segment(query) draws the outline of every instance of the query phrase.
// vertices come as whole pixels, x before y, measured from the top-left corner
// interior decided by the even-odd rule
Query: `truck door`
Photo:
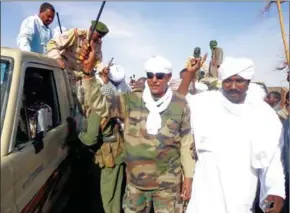
[[[28,203],[37,196],[36,200],[41,198],[43,194],[41,190],[47,180],[60,163],[67,156],[62,148],[65,138],[67,125],[65,120],[68,115],[65,109],[68,105],[67,101],[63,100],[59,96],[60,87],[57,85],[53,68],[45,65],[30,63],[26,63],[23,68],[24,75],[22,80],[24,83],[19,90],[18,97],[19,101],[18,112],[19,121],[17,123],[17,134],[11,145],[10,153],[15,174],[15,196],[16,202],[19,212],[26,212],[27,204],[32,205],[37,205],[34,203]],[[42,111],[38,109],[47,109]]]
[[[13,100],[14,95],[9,92],[13,89],[11,85],[13,69],[14,67],[14,62],[13,58],[1,56],[1,60],[0,91],[1,89],[0,95],[1,99],[0,100],[1,118],[0,119],[1,123],[0,127],[1,143],[1,187],[1,205],[0,213],[17,213],[17,208],[15,204],[14,187],[14,171],[12,166],[10,157],[6,152],[10,142],[9,137],[11,135],[11,131],[8,131],[11,123],[13,123],[13,112],[10,111],[11,107],[15,102],[11,101],[8,105],[9,99],[11,96]]]

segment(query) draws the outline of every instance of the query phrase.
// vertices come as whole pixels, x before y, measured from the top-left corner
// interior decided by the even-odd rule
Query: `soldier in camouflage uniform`
[[[84,106],[83,97],[83,92],[81,92],[82,83],[79,79],[83,77],[81,60],[84,56],[82,53],[83,48],[88,45],[87,41],[90,34],[93,30],[93,26],[95,25],[95,21],[92,21],[91,26],[89,30],[83,29],[76,29],[78,28],[71,29],[57,36],[49,41],[47,45],[47,55],[52,58],[57,60],[60,67],[67,70],[70,76],[71,83],[75,98],[76,98],[81,105],[83,110],[85,110],[87,106]],[[102,57],[103,59],[101,47],[102,43],[102,38],[110,31],[105,24],[99,21],[92,37],[92,42],[95,47],[97,60],[94,68],[101,72],[103,70]]]
[[[213,77],[218,78],[218,70],[223,61],[223,49],[219,47],[218,48],[218,44],[216,40],[212,40],[209,45],[212,52],[210,64],[209,69],[209,77]]]
[[[101,118],[98,113],[93,110],[92,109],[88,116],[88,122],[87,131],[79,133],[79,138],[82,142],[84,144],[91,147],[90,149],[95,153],[95,163],[98,164],[101,169],[101,195],[103,206],[105,213],[121,213],[121,192],[123,180],[124,169],[124,165],[122,160],[123,144],[123,137],[120,132],[120,126],[117,122],[117,119],[113,118],[109,120],[100,127]],[[111,84],[104,84],[102,80],[97,80],[97,85],[102,85],[100,90],[103,95],[108,96],[112,96],[115,92]]]
[[[162,57],[154,57],[148,60],[145,65],[148,86],[142,92],[141,90],[123,94],[116,96],[112,96],[107,102],[105,97],[101,94],[100,87],[94,76],[90,76],[95,58],[93,49],[89,57],[84,64],[84,71],[88,74],[84,80],[84,87],[90,94],[90,102],[96,106],[100,106],[100,102],[106,101],[107,107],[97,109],[103,111],[102,114],[106,114],[110,117],[116,117],[121,118],[124,122],[124,161],[126,165],[126,171],[127,183],[123,203],[123,207],[126,213],[140,213],[150,211],[153,202],[155,212],[160,213],[178,213],[182,208],[182,198],[187,201],[190,197],[192,180],[195,164],[195,160],[192,156],[190,149],[193,142],[193,137],[191,133],[190,116],[189,108],[185,98],[177,93],[173,92],[168,87],[168,83],[171,77],[172,64]],[[185,176],[182,184],[182,174]],[[156,108],[152,109],[153,104]]]

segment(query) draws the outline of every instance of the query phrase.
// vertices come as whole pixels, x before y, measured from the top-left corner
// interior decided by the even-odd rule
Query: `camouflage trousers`
[[[182,201],[180,195],[181,195],[180,190],[180,185],[170,188],[166,189],[154,190],[142,190],[138,189],[131,184],[127,184],[124,197],[123,198],[123,208],[125,213],[150,213],[152,208],[153,203],[154,213],[180,213],[182,210]]]

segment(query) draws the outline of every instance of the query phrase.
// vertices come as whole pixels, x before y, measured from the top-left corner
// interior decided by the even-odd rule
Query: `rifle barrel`
[[[92,38],[93,34],[93,33],[96,29],[96,27],[98,23],[104,7],[106,2],[107,1],[103,1],[97,17],[96,20],[94,27],[93,25],[93,30],[91,34],[90,33],[89,42],[89,44]]]
[[[62,34],[62,29],[60,21],[58,12],[56,12],[56,14],[57,18],[60,31]]]

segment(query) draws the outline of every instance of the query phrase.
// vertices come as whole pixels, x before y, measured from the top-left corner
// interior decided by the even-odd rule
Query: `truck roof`
[[[19,49],[5,47],[1,47],[1,56],[11,57],[15,60],[19,60],[20,59],[27,62],[27,61],[29,62],[45,64],[55,67],[59,67],[55,59],[50,58],[45,55],[32,52],[22,51]]]

